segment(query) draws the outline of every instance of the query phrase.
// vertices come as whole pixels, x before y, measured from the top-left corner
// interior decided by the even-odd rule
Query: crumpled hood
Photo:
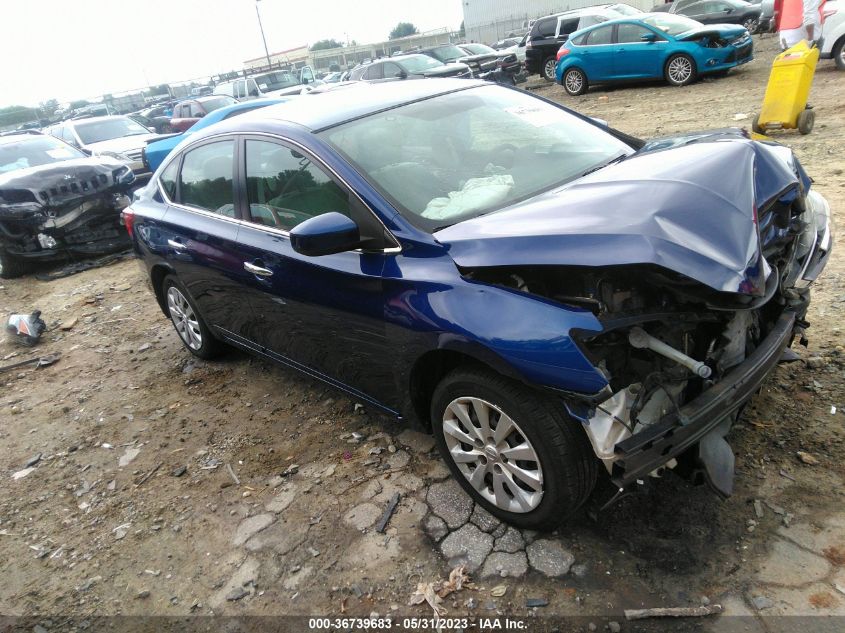
[[[778,145],[759,143],[722,131],[711,138],[694,137],[685,144],[652,144],[618,163],[509,208],[457,224],[434,233],[437,240],[448,247],[451,256],[459,267],[530,265],[598,266],[653,264],[681,274],[718,291],[762,295],[769,269],[762,256],[755,214],[789,191],[809,187],[809,182],[789,149]]]
[[[746,30],[743,26],[735,24],[708,24],[681,34],[675,38],[684,41],[699,39],[711,35],[727,39],[738,37],[743,34]]]

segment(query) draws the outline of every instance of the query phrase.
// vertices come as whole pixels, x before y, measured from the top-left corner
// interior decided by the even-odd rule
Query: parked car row
[[[734,457],[726,437],[743,407],[777,365],[786,347],[804,335],[811,285],[826,265],[833,247],[829,207],[788,147],[752,141],[737,129],[643,141],[531,94],[482,81],[432,78],[424,81],[353,82],[329,86],[193,132],[167,158],[123,214],[132,243],[148,274],[154,299],[189,353],[208,360],[230,345],[301,371],[348,392],[357,400],[429,430],[454,477],[476,502],[501,519],[523,528],[551,530],[588,499],[601,470],[619,490],[668,469],[706,483],[725,497],[733,491]]]

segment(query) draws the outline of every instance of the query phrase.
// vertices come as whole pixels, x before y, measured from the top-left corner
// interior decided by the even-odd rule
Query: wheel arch
[[[163,289],[163,280],[170,274],[174,274],[173,270],[168,264],[155,264],[150,271],[150,280],[155,296],[160,308],[166,317],[170,317],[167,307]]]
[[[425,352],[414,362],[408,375],[408,389],[412,411],[420,425],[429,432],[431,431],[430,409],[432,396],[437,386],[446,375],[458,367],[472,366],[490,369],[499,374],[525,383],[525,379],[508,363],[496,353],[477,344],[465,341],[445,341],[441,347]]]

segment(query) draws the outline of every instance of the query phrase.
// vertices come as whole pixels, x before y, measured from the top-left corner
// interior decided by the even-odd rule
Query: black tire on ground
[[[751,128],[752,126],[752,131],[758,134],[765,134],[765,130],[761,127],[759,121],[760,117],[759,113],[753,117]]]
[[[683,54],[674,54],[667,60],[664,71],[664,76],[667,82],[675,86],[685,86],[696,80],[697,72],[695,61],[687,55]]]
[[[832,56],[838,69],[844,71],[845,71],[845,37],[841,37],[835,44],[832,50]]]
[[[432,427],[437,445],[453,476],[474,500],[500,519],[518,527],[545,531],[552,530],[579,508],[590,495],[596,482],[598,461],[580,424],[568,416],[563,405],[559,400],[534,391],[515,381],[483,368],[467,367],[454,370],[441,381],[433,394],[431,406]],[[485,401],[512,419],[518,428],[497,445],[504,452],[504,442],[510,447],[519,446],[527,440],[537,459],[525,461],[516,457],[503,457],[500,453],[481,462],[487,466],[482,487],[494,496],[492,470],[501,462],[536,472],[536,463],[542,473],[542,494],[532,510],[517,512],[502,509],[475,489],[451,455],[444,430],[444,417],[451,416],[449,405],[462,398],[475,398]],[[495,431],[502,418],[492,410],[489,427]],[[477,450],[483,456],[490,454],[472,445],[459,444],[461,450]],[[480,462],[463,463],[464,469],[473,470]],[[473,425],[478,421],[477,413],[471,413]],[[455,433],[450,433],[450,441],[454,444]],[[502,465],[496,472],[502,473]]]
[[[805,135],[809,134],[812,130],[814,125],[815,114],[813,110],[809,109],[805,109],[798,115],[797,126],[800,134]]]
[[[563,75],[561,82],[566,92],[572,96],[578,96],[586,93],[589,87],[589,83],[586,74],[579,68],[574,67],[568,69]]]
[[[4,250],[0,247],[0,278],[9,279],[20,277],[30,271],[31,267],[29,263],[24,260],[18,259],[11,256]]]
[[[220,355],[224,348],[223,344],[212,335],[196,305],[188,292],[175,275],[168,275],[162,282],[162,293],[172,322],[185,348],[197,357],[204,359],[211,359]],[[199,340],[198,346],[196,339],[191,339],[191,335],[187,333],[187,329],[180,330],[176,323],[181,320],[178,315],[178,310],[187,315],[187,312],[179,309],[180,302],[176,296],[180,296],[189,305],[194,317],[195,333],[198,332]],[[177,298],[175,302],[171,302],[171,288],[177,294],[172,298]],[[187,338],[192,340],[195,345],[190,344]],[[186,321],[185,328],[191,327]]]
[[[555,68],[557,62],[555,58],[550,56],[545,59],[542,64],[541,69],[541,74],[546,81],[555,82],[556,78]]]

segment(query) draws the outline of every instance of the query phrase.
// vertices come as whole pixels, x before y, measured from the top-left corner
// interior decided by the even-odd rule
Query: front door
[[[384,243],[384,227],[360,201],[325,169],[299,150],[275,140],[247,138],[242,141],[246,223],[242,226],[238,238],[245,255],[243,265],[249,274],[250,302],[255,313],[255,339],[272,357],[352,390],[362,398],[375,402],[394,401],[393,378],[390,371],[392,350],[385,336],[382,273],[387,255],[383,252],[352,251],[317,257],[307,257],[294,251],[287,233],[301,222],[327,212],[336,211],[352,217],[361,229],[362,235]]]
[[[652,30],[634,23],[619,23],[617,27],[614,61],[614,71],[616,76],[622,78],[653,78],[662,76],[661,62],[667,41]],[[654,41],[643,40],[643,36],[654,37]]]

